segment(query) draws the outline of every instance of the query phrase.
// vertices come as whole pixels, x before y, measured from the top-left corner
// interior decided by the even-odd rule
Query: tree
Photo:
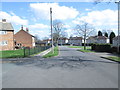
[[[40,39],[38,35],[37,34],[33,37],[35,37],[35,42],[38,42]]]
[[[104,36],[108,37],[108,33],[106,32],[105,31]]]
[[[98,31],[98,36],[102,36],[102,32],[100,31]]]
[[[81,25],[77,25],[75,28],[75,32],[76,30],[78,34],[82,36],[83,36],[84,42],[84,50],[86,50],[86,39],[91,33],[92,35],[93,30],[94,32],[94,27],[93,29],[92,25],[89,24],[83,21],[82,20],[82,24]]]
[[[115,37],[115,33],[113,32],[111,32],[109,37],[110,43],[111,45],[113,42],[113,38]]]
[[[61,21],[57,20],[54,20],[53,23],[53,36],[54,44],[57,44],[58,46],[58,41],[61,36],[62,38],[63,33],[62,33],[65,28],[64,29],[64,25]]]

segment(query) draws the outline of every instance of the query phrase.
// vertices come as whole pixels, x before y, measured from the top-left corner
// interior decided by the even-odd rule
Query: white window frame
[[[7,31],[0,31],[0,35],[4,35],[7,34]]]
[[[8,45],[8,41],[5,40],[5,41],[0,42],[0,46],[3,46]]]

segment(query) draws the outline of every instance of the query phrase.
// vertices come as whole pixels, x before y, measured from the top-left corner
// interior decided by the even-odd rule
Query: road
[[[69,48],[65,46],[62,46],[58,48],[60,49],[59,53],[59,56],[53,58],[49,58],[45,59],[40,57],[39,56],[35,57],[20,59],[14,59],[18,61],[15,61],[11,63],[3,63],[2,66],[3,73],[2,74],[2,87],[5,88],[118,88],[118,63],[103,59],[98,56],[93,55],[95,54],[83,53],[76,50],[78,49],[70,48]]]

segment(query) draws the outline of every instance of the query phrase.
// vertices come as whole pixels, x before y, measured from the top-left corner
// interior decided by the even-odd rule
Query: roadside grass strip
[[[70,48],[85,48],[82,46],[67,46]]]
[[[54,54],[53,51],[51,51],[47,54],[43,56],[43,58],[47,58],[51,57],[58,56],[59,52],[58,47],[54,47]]]
[[[115,61],[120,63],[120,57],[116,56],[111,56],[109,57],[100,57],[102,58],[109,59],[107,60]]]
[[[77,51],[86,52],[95,52],[90,50],[90,49],[83,50],[85,49],[81,49]]]

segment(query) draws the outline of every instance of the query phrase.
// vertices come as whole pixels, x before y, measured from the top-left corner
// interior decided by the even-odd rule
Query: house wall
[[[107,39],[89,39],[85,41],[88,43],[95,43],[102,44],[107,43]]]
[[[96,43],[102,44],[107,43],[107,39],[98,39],[100,40],[96,40]]]
[[[14,40],[13,35],[14,37],[14,31],[7,31],[7,33],[3,35],[0,35],[1,39],[0,38],[0,42],[5,41],[7,41],[7,45],[0,45],[0,50],[14,50]]]
[[[82,45],[82,40],[70,40],[69,38],[68,42],[69,44],[76,45]]]
[[[66,40],[58,40],[58,44],[66,44]]]
[[[113,44],[111,45],[117,47],[118,45],[118,40],[114,40],[113,38]]]
[[[22,30],[20,31],[14,35],[14,39],[15,39],[17,44],[21,43],[23,48],[24,45],[24,47],[28,47],[32,48],[33,47],[33,43],[32,36],[26,32]]]

